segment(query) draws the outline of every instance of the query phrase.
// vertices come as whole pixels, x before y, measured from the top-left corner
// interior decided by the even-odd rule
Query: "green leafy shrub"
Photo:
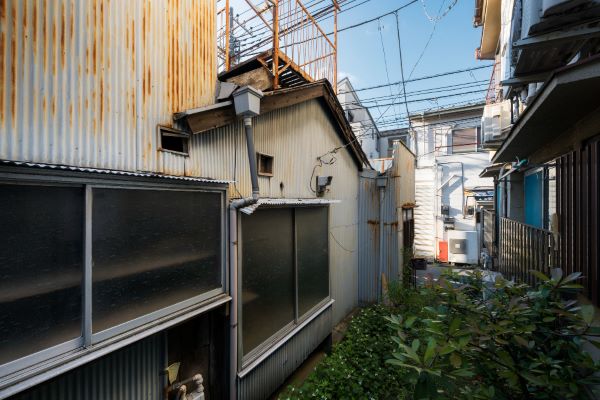
[[[509,282],[500,278],[488,285],[484,284],[481,273],[476,272],[461,276],[451,275],[444,277],[435,285],[421,290],[430,303],[420,310],[411,307],[387,318],[396,333],[391,338],[397,344],[392,358],[386,362],[405,374],[412,390],[414,399],[534,399],[594,398],[589,386],[600,382],[595,376],[600,368],[582,348],[582,344],[587,341],[600,348],[592,336],[600,333],[598,329],[590,326],[593,318],[593,306],[579,306],[572,294],[581,287],[573,283],[580,277],[579,272],[563,278],[561,270],[554,270],[551,278],[535,272],[541,283],[535,288]]]
[[[391,337],[394,331],[383,317],[390,315],[392,309],[382,306],[373,306],[362,310],[352,319],[344,340],[333,348],[331,355],[325,357],[308,378],[300,387],[289,387],[279,399],[400,399],[407,398],[406,378],[407,370],[389,368],[386,361],[395,349],[395,345]]]

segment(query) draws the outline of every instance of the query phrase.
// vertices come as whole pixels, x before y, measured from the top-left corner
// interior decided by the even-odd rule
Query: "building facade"
[[[475,12],[476,26],[482,26],[482,36],[480,58],[494,60],[499,78],[494,85],[486,110],[496,110],[488,113],[490,131],[496,132],[495,153],[491,164],[481,175],[494,176],[496,185],[495,214],[495,238],[490,250],[496,258],[496,267],[505,274],[532,282],[528,270],[535,268],[546,272],[557,266],[568,272],[583,272],[584,295],[598,305],[598,270],[600,266],[597,249],[598,215],[598,163],[597,159],[599,100],[597,95],[600,70],[598,61],[600,30],[594,22],[600,14],[600,5],[597,1],[567,2],[515,1],[480,1]]]
[[[467,245],[471,254],[475,251],[475,261],[471,256],[468,263],[478,263],[479,229],[476,216],[478,208],[477,199],[480,193],[493,189],[493,181],[488,178],[479,178],[479,171],[489,163],[490,153],[481,146],[481,118],[484,104],[476,104],[410,115],[411,133],[408,137],[409,145],[416,155],[415,188],[417,206],[414,211],[415,215],[415,257],[450,261],[448,246],[454,232],[475,232],[470,234]]]

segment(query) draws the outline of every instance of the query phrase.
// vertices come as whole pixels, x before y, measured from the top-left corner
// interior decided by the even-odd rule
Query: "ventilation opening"
[[[166,151],[172,152],[184,155],[188,155],[189,138],[189,134],[185,133],[185,132],[166,127],[159,127],[160,141],[160,146],[161,150]]]
[[[258,174],[264,176],[273,176],[273,165],[274,157],[266,154],[257,153],[257,158]]]

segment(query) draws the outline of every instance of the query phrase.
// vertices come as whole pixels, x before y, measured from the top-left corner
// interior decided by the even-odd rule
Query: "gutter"
[[[233,93],[236,115],[243,116],[252,189],[251,197],[233,200],[230,204],[229,210],[230,216],[229,222],[230,248],[230,294],[232,298],[230,317],[230,369],[229,373],[230,385],[230,400],[237,400],[238,328],[238,307],[239,303],[238,272],[238,258],[237,217],[238,209],[257,203],[260,196],[253,134],[252,117],[259,114],[260,100],[262,93],[250,87],[243,87]]]

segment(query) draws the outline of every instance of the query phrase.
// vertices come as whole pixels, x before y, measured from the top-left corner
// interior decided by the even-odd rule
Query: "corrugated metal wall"
[[[164,343],[160,335],[154,335],[104,357],[43,384],[37,386],[32,389],[12,397],[11,400],[106,400],[153,400],[162,398],[162,389],[164,384],[161,380],[161,371],[165,369],[164,352]]]
[[[394,160],[392,166],[385,174],[387,178],[387,186],[384,192],[383,205],[384,239],[384,252],[381,256],[379,246],[380,196],[374,171],[366,171],[361,174],[359,189],[359,281],[358,294],[360,303],[371,303],[377,301],[377,293],[380,256],[383,257],[384,273],[389,281],[400,279],[403,259],[402,254],[402,237],[403,233],[402,214],[402,205],[414,204],[414,174],[415,158],[413,154],[402,145],[396,144],[394,150]]]
[[[183,158],[158,152],[157,124],[171,125],[173,112],[206,105],[213,102],[216,76],[215,0],[158,0],[146,1],[58,0],[53,2],[29,0],[5,0],[0,3],[0,101],[0,158],[5,159],[104,168],[161,172],[180,175],[185,173]]]
[[[328,308],[282,346],[257,367],[238,381],[238,398],[242,400],[265,400],[279,387],[284,383],[287,377],[297,369],[326,337],[331,333],[333,311]]]
[[[332,176],[333,180],[323,198],[341,201],[330,206],[330,257],[331,295],[335,300],[333,322],[338,323],[357,305],[358,237],[358,168],[347,149],[341,149],[322,158],[330,165],[318,163],[317,158],[343,144],[327,112],[318,100],[312,100],[300,104],[266,113],[253,119],[256,151],[274,156],[273,177],[259,176],[260,196],[271,198],[315,198],[315,176]],[[242,121],[193,136],[190,146],[192,150],[185,170],[193,175],[237,181],[236,185],[230,185],[230,197],[250,196],[251,190],[246,144]]]
[[[435,245],[434,241],[435,235],[434,202],[435,204],[434,181],[435,177],[433,167],[426,167],[415,169],[415,197],[417,206],[414,211],[415,223],[415,257],[418,257],[431,259],[435,258]]]

